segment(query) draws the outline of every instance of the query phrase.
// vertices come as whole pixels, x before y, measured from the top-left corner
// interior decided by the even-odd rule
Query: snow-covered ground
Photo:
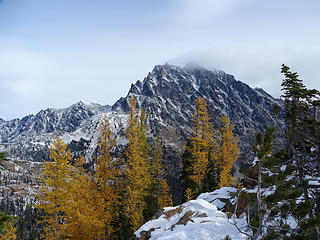
[[[232,220],[229,220],[226,214],[218,210],[216,206],[202,199],[196,199],[175,207],[169,207],[165,208],[163,213],[159,218],[150,221],[146,223],[137,230],[135,234],[139,238],[145,232],[151,232],[151,239],[164,240],[172,239],[173,240],[208,240],[206,239],[215,240],[219,240],[223,239],[228,235],[234,240],[248,239],[246,235],[240,233],[236,227],[232,224]],[[237,219],[237,223],[238,227],[246,227],[246,219]]]

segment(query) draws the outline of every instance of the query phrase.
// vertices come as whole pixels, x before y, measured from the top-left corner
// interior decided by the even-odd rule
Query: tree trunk
[[[54,236],[54,240],[57,240],[57,217],[55,213],[54,220],[55,224],[54,229],[54,233],[53,231]]]
[[[261,169],[260,158],[257,163],[258,169],[258,182],[257,199],[257,208],[258,214],[259,224],[258,228],[253,237],[254,240],[258,239],[258,237],[262,234],[263,226],[263,217],[261,212],[262,204],[261,187],[262,179],[261,174],[262,176]]]

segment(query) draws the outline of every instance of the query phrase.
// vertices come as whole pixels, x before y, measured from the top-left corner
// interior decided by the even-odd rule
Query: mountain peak
[[[96,104],[84,102],[84,101],[81,100],[77,102],[74,104],[70,106],[73,107],[79,107],[77,106],[84,108],[94,105],[96,105]]]
[[[167,73],[168,72],[177,71],[179,72],[184,70],[182,68],[175,65],[170,64],[166,63],[162,65],[155,65],[154,70],[153,68],[152,73],[157,72]]]

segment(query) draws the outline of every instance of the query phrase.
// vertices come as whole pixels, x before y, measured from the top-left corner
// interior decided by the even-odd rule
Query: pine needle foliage
[[[192,150],[191,142],[192,141],[188,140],[184,151],[181,158],[181,173],[180,180],[182,187],[182,188],[184,195],[182,198],[182,201],[186,201],[185,195],[186,191],[189,188],[193,193],[196,189],[196,185],[190,178],[191,173],[192,175],[192,157],[191,148]]]
[[[162,160],[162,146],[159,137],[157,136],[154,141],[153,144],[152,153],[151,174],[152,179],[150,195],[156,196],[154,197],[155,203],[155,207],[152,208],[152,215],[154,215],[156,211],[160,210],[165,206],[163,205],[172,205],[172,201],[170,193],[170,189],[165,179],[165,174],[163,169]],[[164,200],[164,198],[169,199],[171,200]],[[164,185],[164,180],[166,185],[165,187]],[[164,204],[164,202],[167,202],[167,204]]]
[[[162,180],[164,179],[164,175],[163,166],[161,162],[162,158],[162,150],[160,141],[158,137],[156,137],[153,145],[152,154],[152,163],[151,167],[152,177],[152,183],[155,194],[156,192],[157,206],[157,210],[161,209],[161,207],[159,205],[159,199],[161,188]]]
[[[0,162],[5,161],[7,161],[8,160],[6,156],[6,152],[0,152]]]

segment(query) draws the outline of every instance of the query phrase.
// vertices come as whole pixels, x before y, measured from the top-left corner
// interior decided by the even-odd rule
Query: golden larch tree
[[[128,122],[127,139],[129,142],[125,153],[127,162],[127,167],[125,172],[126,186],[126,193],[125,206],[127,214],[130,220],[131,230],[134,231],[143,224],[143,211],[146,205],[144,201],[151,183],[151,179],[149,171],[149,167],[145,158],[144,148],[144,144],[141,140],[141,135],[139,119],[138,115],[138,111],[136,107],[136,100],[133,96],[130,100],[130,112]]]
[[[191,143],[190,151],[192,155],[190,173],[191,171],[190,179],[195,183],[197,188],[195,191],[199,194],[202,190],[203,186],[203,182],[207,175],[208,174],[210,161],[213,161],[215,146],[214,136],[213,131],[213,127],[210,121],[207,109],[207,101],[200,97],[196,99],[196,112],[192,119],[192,126],[193,134],[190,139]]]
[[[185,192],[185,196],[186,202],[191,201],[194,196],[193,192],[191,188],[187,188]]]
[[[109,122],[106,114],[100,125],[99,129],[100,135],[97,144],[97,154],[95,158],[94,174],[86,171],[83,166],[86,161],[82,156],[76,162],[75,174],[70,194],[72,199],[67,210],[68,222],[68,236],[72,239],[111,239],[115,230],[112,223],[116,217],[116,211],[118,203],[118,195],[115,187],[118,171],[117,160],[110,155],[111,148],[115,146],[115,141],[112,135]]]
[[[117,214],[117,210],[119,197],[116,188],[116,180],[119,174],[119,164],[117,159],[111,156],[111,150],[116,144],[111,132],[109,122],[107,116],[105,115],[100,128],[100,135],[98,143],[97,142],[98,153],[96,157],[94,180],[98,188],[98,198],[102,201],[101,207],[97,215],[104,223],[105,234],[105,238],[110,238],[115,230],[111,223],[115,218]]]
[[[3,230],[3,234],[0,234],[0,240],[16,240],[17,236],[16,235],[17,228],[14,225],[14,221],[7,221],[5,225]]]
[[[35,206],[36,208],[44,210],[46,214],[41,221],[41,222],[45,223],[45,239],[54,240],[63,239],[65,231],[65,225],[63,224],[66,220],[65,212],[65,208],[69,201],[69,192],[71,184],[73,169],[70,162],[72,158],[70,151],[67,149],[67,145],[63,142],[61,138],[57,138],[53,143],[53,146],[50,150],[50,158],[54,161],[52,162],[44,161],[42,174],[40,175],[41,185],[39,192],[35,196],[38,202]]]
[[[159,196],[158,201],[159,205],[159,209],[161,209],[165,207],[171,206],[173,205],[171,193],[170,195],[170,187],[168,185],[166,180],[164,178],[161,183],[160,193]]]
[[[66,229],[66,233],[67,239],[81,240],[90,239],[101,239],[105,236],[104,226],[105,228],[104,221],[97,217],[97,209],[101,204],[100,199],[97,198],[98,192],[97,187],[92,178],[91,173],[86,171],[83,167],[83,165],[86,161],[84,157],[80,156],[80,158],[76,159],[75,162],[74,174],[70,190],[69,192],[70,200],[67,205],[65,211],[67,218]]]
[[[220,180],[219,187],[227,187],[231,185],[233,181],[233,176],[232,178],[231,172],[233,165],[239,157],[240,153],[240,148],[239,150],[238,141],[239,143],[238,137],[233,134],[234,125],[230,123],[232,122],[230,120],[227,116],[223,116],[220,118],[221,126],[220,130],[221,138],[221,145],[219,151],[219,157],[218,164],[221,171],[220,176]]]

